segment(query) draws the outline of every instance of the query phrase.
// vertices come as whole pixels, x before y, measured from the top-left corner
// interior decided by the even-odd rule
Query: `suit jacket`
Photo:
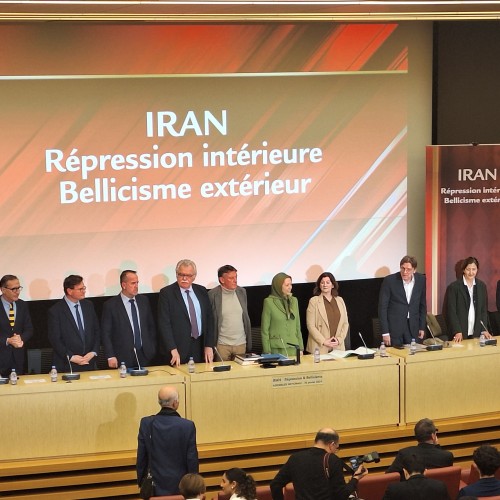
[[[222,322],[222,287],[219,285],[208,292],[214,318],[215,343],[217,344]],[[246,352],[251,352],[252,348],[252,340],[250,319],[248,314],[247,297],[246,290],[243,288],[238,286],[235,291],[237,297],[242,308],[242,317],[246,340]]]
[[[325,354],[329,352],[329,348],[322,345],[323,341],[330,338],[334,335],[340,343],[338,349],[345,350],[345,346],[344,341],[348,332],[349,326],[346,307],[342,298],[338,296],[333,298],[336,302],[340,312],[340,320],[336,332],[331,333],[328,321],[324,300],[322,295],[311,297],[307,310],[306,317],[306,321],[309,334],[306,349],[309,353],[313,353],[317,346],[321,354]]]
[[[389,484],[382,500],[450,500],[446,485],[443,481],[441,481],[426,477],[422,474],[415,474],[403,482]]]
[[[53,359],[57,370],[65,372],[69,371],[69,366],[67,357],[71,358],[74,355],[84,355],[90,352],[99,353],[100,341],[100,329],[98,320],[92,302],[88,300],[84,299],[79,302],[84,324],[85,336],[85,342],[82,341],[77,324],[64,298],[62,298],[51,307],[48,312],[48,337],[54,351],[54,355]],[[81,366],[71,363],[73,371],[87,371],[97,369],[95,356],[90,362],[90,364]]]
[[[463,333],[463,338],[467,338],[468,328],[468,314],[470,302],[470,296],[462,277],[449,285],[446,292],[446,313],[445,317],[448,333],[451,339],[458,332]],[[479,337],[482,330],[484,330],[480,322],[481,320],[488,328],[488,306],[487,289],[485,283],[476,278],[476,285],[474,286],[473,295],[475,312],[474,337]]]
[[[429,443],[420,443],[417,445],[404,448],[398,452],[395,459],[386,471],[386,473],[395,472],[399,472],[404,479],[403,469],[404,458],[414,454],[421,459],[426,469],[446,467],[453,465],[454,456],[450,451],[444,450],[438,445],[436,445]]]
[[[4,310],[3,304],[0,302],[0,374],[5,376],[9,374],[14,367],[18,375],[24,373],[24,364],[26,343],[33,335],[33,329],[28,304],[19,298],[15,304],[16,310],[14,327],[11,327],[8,317]],[[19,334],[24,343],[23,348],[15,348],[6,344],[7,338],[11,337],[14,333]]]
[[[403,332],[407,331],[408,325],[412,338],[416,339],[420,330],[426,330],[426,280],[425,276],[419,273],[414,274],[415,283],[409,303],[408,303],[405,292],[402,278],[399,272],[387,276],[383,281],[379,296],[379,318],[382,331],[382,334],[390,333],[392,344],[403,344]]]
[[[201,337],[195,342],[191,337],[191,325],[188,311],[182,296],[180,288],[177,282],[161,289],[159,294],[158,313],[158,326],[162,345],[168,362],[170,362],[172,349],[178,349],[181,363],[186,363],[191,355],[196,363],[204,361],[204,347],[215,347],[214,324],[211,305],[206,288],[196,284],[192,284],[192,288],[200,303],[201,309]]]
[[[193,422],[183,418],[174,410],[170,408],[163,408],[157,415],[145,417],[141,419],[138,437],[138,443],[136,467],[139,486],[147,473],[149,459],[151,455],[150,469],[155,483],[155,495],[170,495],[179,494],[178,486],[181,478],[188,473],[198,473],[199,467],[196,443],[196,430]]]
[[[347,500],[350,494],[354,493],[359,480],[352,478],[346,485],[343,473],[343,462],[334,454],[329,454],[328,461],[328,470],[329,474],[327,478],[324,466],[325,450],[315,447],[292,454],[270,484],[273,500],[283,500],[283,489],[288,483],[293,482],[296,500]]]
[[[106,358],[116,357],[119,363],[124,362],[127,367],[137,366],[137,361],[134,352],[134,335],[132,326],[125,306],[122,299],[121,294],[111,298],[104,303],[101,320],[102,342]],[[140,294],[134,297],[135,299],[139,315],[142,344],[142,349],[137,352],[141,364],[147,365],[154,357],[156,353],[157,338],[155,322],[148,297]]]
[[[269,295],[264,301],[261,322],[261,327],[262,347],[263,353],[268,353],[288,355],[295,355],[295,348],[287,344],[297,344],[303,351],[303,340],[302,336],[297,298],[292,295],[290,303],[290,309],[295,318],[287,319],[285,309],[280,299]]]

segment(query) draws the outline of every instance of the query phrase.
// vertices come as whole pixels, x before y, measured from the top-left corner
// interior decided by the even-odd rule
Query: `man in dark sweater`
[[[452,453],[441,448],[439,444],[437,435],[438,430],[435,426],[433,421],[426,417],[415,424],[414,432],[418,445],[401,449],[393,462],[386,471],[386,473],[395,472],[399,472],[404,480],[403,467],[403,459],[414,454],[422,461],[426,469],[437,468],[452,466],[454,458]]]
[[[294,487],[296,500],[329,500],[333,498],[337,500],[346,500],[356,489],[359,480],[369,472],[362,465],[357,468],[349,482],[345,482],[343,472],[343,462],[335,455],[339,448],[339,434],[331,428],[324,428],[317,433],[313,447],[296,453],[290,456],[271,483],[271,488],[273,500],[284,500],[283,489],[288,483],[292,482]]]
[[[500,495],[500,479],[495,478],[495,473],[500,467],[500,452],[494,447],[490,445],[482,445],[473,452],[473,459],[475,464],[479,471],[480,477],[478,481],[467,486],[461,489],[457,498],[462,498],[466,496],[488,497]]]

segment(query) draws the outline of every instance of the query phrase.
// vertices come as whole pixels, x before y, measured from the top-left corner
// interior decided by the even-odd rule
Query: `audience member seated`
[[[188,473],[182,477],[179,486],[179,490],[181,494],[186,500],[205,499],[206,486],[203,477],[198,474],[194,473]]]
[[[422,458],[414,454],[406,455],[402,458],[403,471],[406,481],[389,484],[383,498],[385,500],[419,500],[425,498],[436,500],[450,500],[446,485],[441,481],[436,480],[424,476],[425,467]]]
[[[248,474],[243,470],[239,468],[231,468],[224,473],[220,485],[223,493],[231,495],[229,500],[256,500],[257,495],[256,492],[256,484],[252,476]]]
[[[386,471],[386,473],[393,472],[399,472],[404,480],[403,465],[403,459],[414,454],[421,459],[426,469],[434,468],[447,467],[453,465],[454,458],[452,452],[441,449],[438,440],[437,434],[438,430],[431,419],[425,418],[415,424],[414,432],[418,445],[401,449],[393,462]]]
[[[495,472],[500,468],[500,453],[495,447],[488,445],[482,445],[474,451],[473,456],[474,463],[479,471],[479,480],[461,489],[457,498],[463,498],[468,495],[474,495],[480,497],[490,497],[500,495],[500,480],[495,477]]]

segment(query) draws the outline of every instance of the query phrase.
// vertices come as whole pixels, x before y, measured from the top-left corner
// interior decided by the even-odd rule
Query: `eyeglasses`
[[[182,278],[192,279],[195,276],[192,274],[185,274],[177,273],[177,277]]]
[[[73,288],[73,290],[80,291],[80,292],[82,291],[86,291],[87,287],[85,286],[77,288]]]
[[[21,286],[17,287],[10,288],[6,287],[2,287],[5,289],[9,290],[13,292],[18,292],[22,291],[23,287]]]
[[[401,267],[400,270],[403,273],[409,273],[413,272],[414,269],[412,267],[410,268]]]

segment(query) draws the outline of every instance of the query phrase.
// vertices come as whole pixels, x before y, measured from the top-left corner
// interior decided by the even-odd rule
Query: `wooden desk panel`
[[[255,366],[244,367],[232,362],[230,372],[213,372],[211,366],[202,364],[196,365],[197,373],[189,375],[185,366],[179,368],[189,378],[187,403],[188,417],[196,422],[198,443],[202,444],[295,435],[317,431],[320,427],[333,426],[337,430],[399,425],[399,358],[394,357],[360,360],[352,357],[342,360],[314,363],[311,356],[305,356],[301,365],[266,369]]]
[[[494,346],[479,347],[478,339],[464,341],[460,344],[438,351],[425,351],[410,355],[407,349],[403,351],[390,348],[390,353],[401,357],[405,361],[401,379],[404,386],[402,398],[403,420],[407,423],[413,423],[425,417],[439,419],[486,414],[500,411],[500,347]]]
[[[4,430],[2,434],[2,460],[22,459],[119,451],[136,449],[139,423],[142,416],[158,413],[157,392],[160,387],[167,384],[176,386],[180,396],[180,412],[184,417],[186,413],[185,378],[171,367],[152,367],[148,376],[120,379],[118,370],[101,371],[82,373],[80,380],[68,383],[61,380],[51,384],[49,375],[32,375],[20,377],[17,385],[0,385],[0,405]]]

